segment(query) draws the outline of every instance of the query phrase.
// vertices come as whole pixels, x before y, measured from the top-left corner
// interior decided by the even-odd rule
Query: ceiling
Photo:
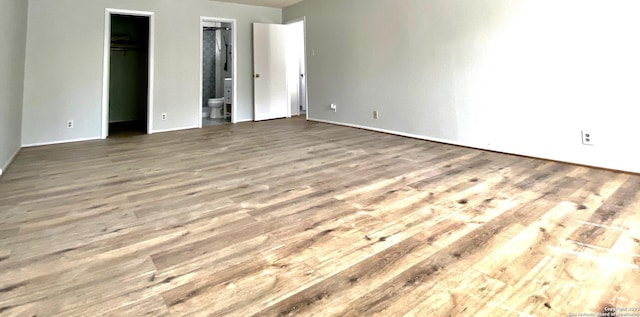
[[[279,8],[283,8],[304,1],[302,0],[213,0],[216,1],[234,3],[251,5],[268,7]]]

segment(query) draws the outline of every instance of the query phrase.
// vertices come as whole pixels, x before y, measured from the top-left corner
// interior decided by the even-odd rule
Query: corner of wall
[[[0,34],[0,42],[6,45],[1,48],[0,61],[0,68],[4,70],[0,75],[0,108],[3,115],[0,119],[0,175],[4,173],[21,148],[23,120],[24,94],[26,55],[26,45],[29,2],[21,0],[13,0],[11,1],[3,1],[0,5],[0,20],[6,20],[8,24],[12,26]]]
[[[15,158],[21,150],[22,148],[19,147],[10,157],[8,161],[3,165],[5,166],[0,166],[0,176],[2,176],[9,166],[14,160]]]

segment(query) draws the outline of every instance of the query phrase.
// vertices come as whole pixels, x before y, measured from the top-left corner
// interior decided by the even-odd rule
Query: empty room
[[[640,2],[628,0],[101,0],[0,0],[0,271],[0,316],[640,316],[640,157],[634,130],[640,114]]]

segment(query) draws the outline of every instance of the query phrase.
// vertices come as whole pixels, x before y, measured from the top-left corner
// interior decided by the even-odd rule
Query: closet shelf
[[[142,49],[138,46],[133,44],[113,43],[112,41],[111,46],[111,50],[116,51],[133,51],[140,50]]]

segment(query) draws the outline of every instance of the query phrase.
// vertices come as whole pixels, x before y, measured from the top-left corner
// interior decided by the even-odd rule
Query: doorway
[[[236,63],[235,42],[236,44],[235,20],[201,17],[200,34],[201,49],[200,54],[200,103],[198,112],[200,127],[205,127],[228,124],[236,122],[236,83],[235,76],[237,67]]]
[[[152,130],[151,112],[152,107],[153,69],[153,13],[121,10],[107,9],[105,20],[105,54],[103,86],[103,119],[102,138],[140,134],[150,134]]]
[[[287,24],[287,71],[288,73],[287,78],[291,111],[291,116],[306,115],[307,107],[306,84],[306,60],[305,37],[305,23],[304,19],[300,19]]]
[[[308,100],[306,68],[306,50],[304,38],[304,18],[284,24],[253,23],[253,32],[254,88],[254,121],[262,121],[297,116],[308,113],[307,108]]]

